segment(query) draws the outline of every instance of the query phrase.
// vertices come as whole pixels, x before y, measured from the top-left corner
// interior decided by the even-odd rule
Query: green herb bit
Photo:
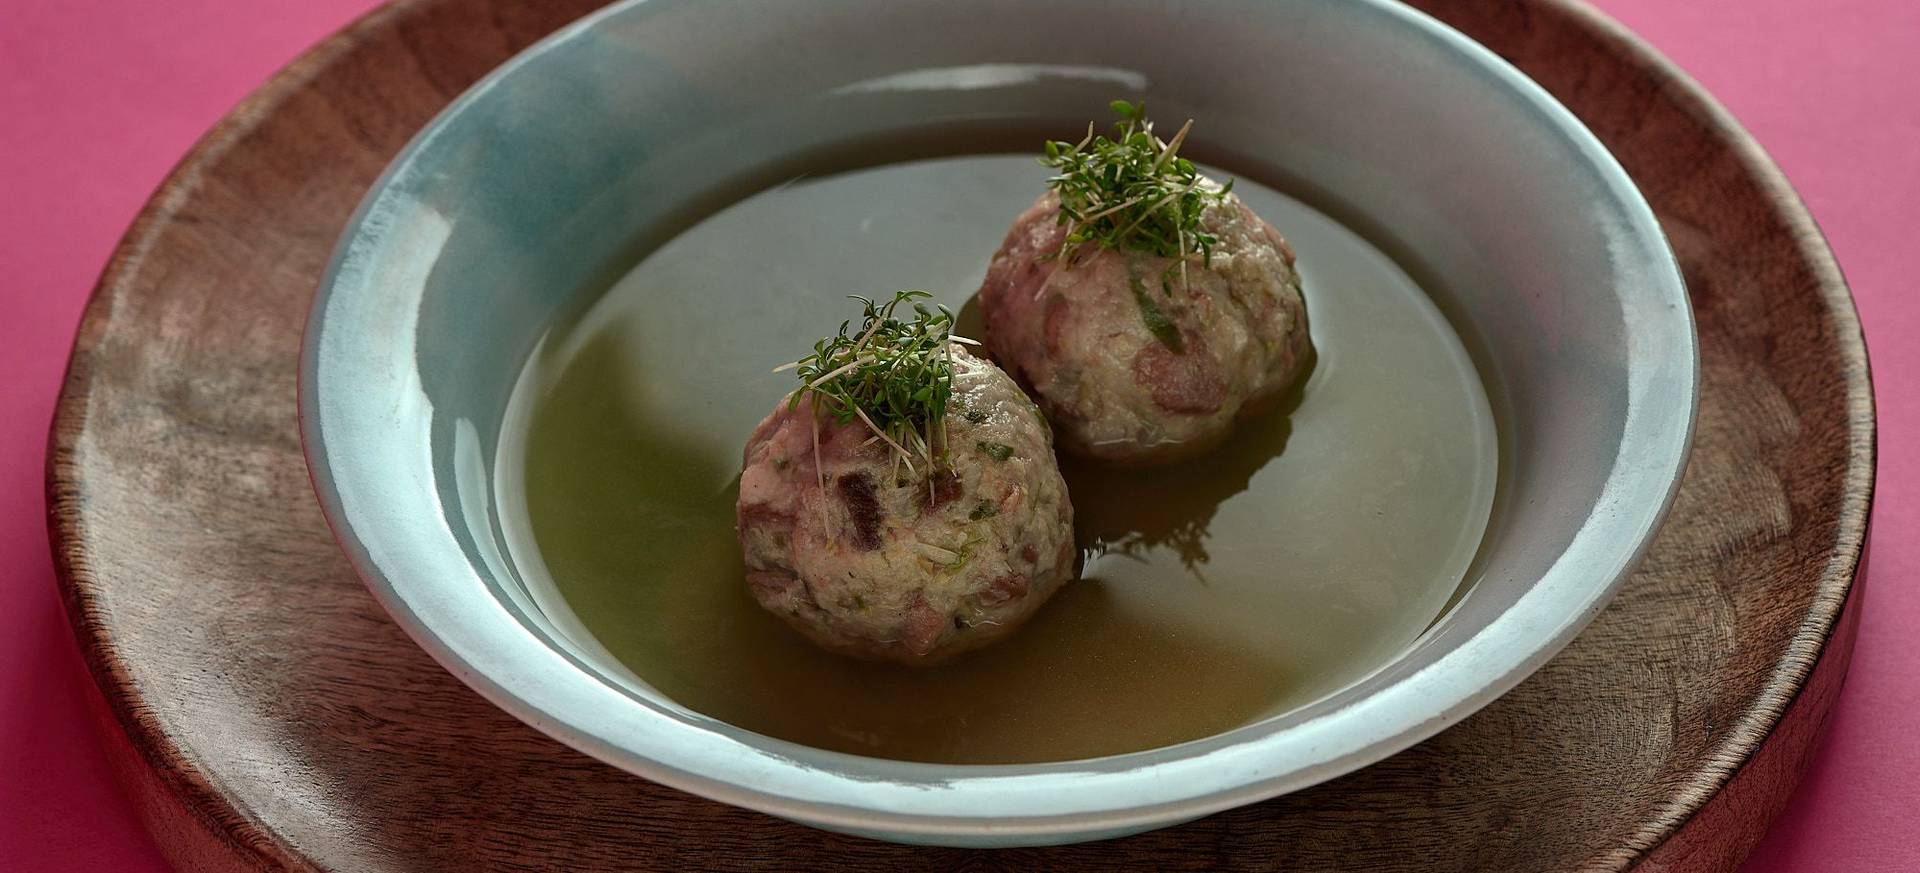
[[[1178,260],[1184,281],[1185,259],[1197,252],[1208,265],[1217,238],[1202,227],[1204,209],[1225,200],[1232,184],[1215,187],[1206,182],[1192,163],[1176,154],[1193,126],[1190,119],[1169,142],[1157,138],[1143,106],[1116,99],[1110,106],[1119,117],[1110,137],[1096,135],[1091,124],[1081,142],[1047,141],[1041,163],[1057,172],[1047,183],[1061,201],[1058,222],[1068,228],[1058,257],[1070,269],[1086,247],[1138,251]]]
[[[953,387],[952,342],[973,343],[951,333],[954,317],[945,306],[928,307],[924,301],[933,296],[926,291],[900,291],[884,303],[858,296],[850,297],[863,305],[863,314],[857,329],[850,320],[841,324],[838,334],[816,342],[812,354],[775,370],[795,369],[802,386],[790,395],[790,408],[797,406],[802,397],[811,397],[817,414],[824,413],[843,426],[858,420],[892,449],[894,460],[914,473],[916,461],[930,469],[943,462],[947,453],[945,415]],[[911,318],[895,314],[903,304],[911,305]]]
[[[997,506],[993,503],[989,501],[980,501],[976,507],[969,513],[969,518],[973,520],[981,520],[992,517],[998,514]]]
[[[1013,448],[1004,444],[982,441],[976,444],[978,449],[994,460],[1003,462],[1009,459],[1013,453]]]
[[[986,422],[989,417],[987,413],[977,410],[970,410],[964,412],[964,416],[970,423],[979,424]]]
[[[1169,318],[1152,297],[1139,277],[1131,276],[1130,282],[1134,297],[1142,316],[1143,322],[1151,334],[1170,350],[1176,354],[1184,354],[1184,342],[1178,326]]]

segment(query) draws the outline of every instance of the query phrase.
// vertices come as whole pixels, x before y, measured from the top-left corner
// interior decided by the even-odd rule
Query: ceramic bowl
[[[525,52],[458,99],[393,162],[350,222],[317,296],[303,350],[300,408],[308,458],[323,510],[371,591],[432,656],[501,707],[571,746],[656,782],[824,828],[908,842],[997,846],[1088,840],[1155,828],[1300,788],[1361,767],[1428,737],[1496,698],[1550,658],[1601,609],[1647,547],[1675,492],[1690,440],[1696,393],[1696,345],[1681,277],[1652,212],[1618,164],[1566,109],[1501,59],[1424,15],[1384,0],[1272,0],[1187,4],[1118,0],[898,0],[762,4],[629,0],[588,17]],[[1113,98],[1145,99],[1164,117],[1200,117],[1213,155],[1255,156],[1280,188],[1344,220],[1415,274],[1474,353],[1501,425],[1500,506],[1463,593],[1419,639],[1367,677],[1309,705],[1195,742],[1115,757],[1037,765],[949,766],[864,758],[778,741],[695,714],[628,678],[538,609],[494,536],[491,462],[514,377],[545,326],[690,218],[722,204],[760,169],[844,144],[994,123],[1073,130]]]

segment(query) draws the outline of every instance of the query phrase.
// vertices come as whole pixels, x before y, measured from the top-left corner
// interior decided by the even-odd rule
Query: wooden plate
[[[1420,0],[1420,5],[1508,57],[1569,104],[1618,155],[1657,209],[1688,274],[1702,336],[1703,382],[1697,448],[1672,517],[1642,569],[1595,625],[1538,674],[1477,715],[1408,752],[1323,786],[1172,829],[1107,843],[991,853],[912,849],[818,832],[653,785],[573,752],[495,709],[431,661],[384,616],[336,548],[312,499],[295,428],[295,359],[307,306],[328,252],[351,209],[390,157],[448,100],[514,52],[598,4],[591,0],[405,0],[370,15],[298,59],[211,131],[159,190],[120,245],[87,309],[56,418],[49,460],[50,521],[68,611],[100,690],[98,713],[120,773],[171,859],[187,870],[1007,868],[1077,865],[1146,870],[1251,867],[1311,870],[1724,870],[1737,864],[1788,798],[1842,683],[1858,621],[1856,577],[1871,496],[1875,436],[1865,350],[1847,289],[1814,225],[1775,167],[1711,99],[1643,45],[1587,8],[1558,0]]]

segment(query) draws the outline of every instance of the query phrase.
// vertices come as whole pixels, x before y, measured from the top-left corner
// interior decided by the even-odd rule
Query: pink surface
[[[85,676],[57,602],[43,524],[42,446],[71,334],[88,291],[117,239],[149,193],[195,138],[257,84],[300,51],[374,4],[369,0],[168,0],[0,0],[0,568],[0,844],[0,866],[24,870],[161,871],[165,866],[112,781],[84,714]],[[1649,39],[1719,95],[1784,167],[1825,229],[1853,285],[1871,345],[1880,407],[1881,462],[1868,598],[1851,678],[1801,792],[1746,867],[1749,872],[1920,870],[1911,810],[1920,805],[1920,633],[1920,592],[1905,586],[1920,560],[1920,461],[1913,450],[1920,425],[1920,344],[1920,296],[1912,291],[1910,260],[1920,215],[1920,5],[1909,0],[1601,0],[1600,5]]]

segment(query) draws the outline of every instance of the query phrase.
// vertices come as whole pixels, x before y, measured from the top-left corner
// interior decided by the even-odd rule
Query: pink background
[[[77,314],[112,247],[155,185],[198,136],[255,86],[306,47],[373,5],[369,0],[0,0],[0,568],[0,864],[20,870],[163,870],[163,863],[113,783],[84,714],[84,673],[58,604],[43,524],[42,457],[44,438]],[[1749,872],[1920,870],[1920,840],[1911,813],[1920,803],[1920,591],[1904,587],[1920,559],[1920,507],[1912,493],[1920,475],[1913,449],[1920,420],[1920,343],[1920,299],[1911,280],[1920,204],[1920,3],[1906,0],[1600,0],[1599,5],[1635,29],[1717,93],[1785,169],[1826,231],[1852,283],[1872,347],[1880,413],[1881,463],[1867,603],[1850,681],[1802,790],[1746,867]]]

